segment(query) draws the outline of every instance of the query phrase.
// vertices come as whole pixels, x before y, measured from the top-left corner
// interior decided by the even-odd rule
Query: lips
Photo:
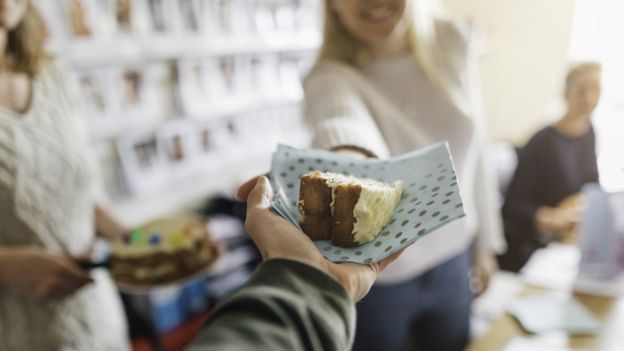
[[[396,13],[397,9],[396,4],[388,4],[381,6],[377,6],[373,8],[367,8],[362,10],[361,13],[362,18],[368,21],[377,22],[382,22],[391,17]]]

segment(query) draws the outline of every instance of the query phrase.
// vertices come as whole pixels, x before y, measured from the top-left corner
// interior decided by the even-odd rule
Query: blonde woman
[[[87,146],[80,130],[77,91],[63,70],[43,55],[43,27],[28,0],[0,0],[0,351],[44,350],[121,350],[127,346],[125,322],[120,301],[109,277],[105,272],[86,272],[79,267],[75,258],[87,252],[94,238],[95,228],[100,234],[112,238],[125,230],[94,203],[93,182],[86,152]]]
[[[469,283],[469,271],[474,265],[479,289],[485,288],[489,275],[495,267],[494,253],[504,250],[505,245],[495,201],[495,189],[484,164],[482,119],[474,77],[474,60],[469,26],[432,16],[432,0],[326,0],[324,41],[318,61],[305,81],[306,117],[314,132],[313,147],[328,149],[361,157],[385,157],[401,154],[445,139],[449,142],[465,204],[467,216],[427,236],[408,249],[395,263],[384,272],[367,297],[358,306],[358,320],[354,350],[402,350],[408,348],[420,350],[462,350],[468,339],[470,306],[472,295]],[[474,256],[469,252],[474,242]]]

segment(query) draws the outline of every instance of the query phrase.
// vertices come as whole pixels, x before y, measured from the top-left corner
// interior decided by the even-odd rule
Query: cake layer
[[[314,172],[302,176],[300,182],[299,210],[302,215],[301,228],[312,240],[329,240],[332,222],[331,215],[332,190],[327,183],[325,179],[320,176],[320,172]]]
[[[358,242],[355,240],[354,233],[356,218],[354,215],[354,209],[359,200],[362,189],[361,185],[353,184],[339,184],[334,188],[333,217],[332,225],[331,242],[335,245],[346,247],[357,246]]]
[[[121,258],[112,256],[111,264],[113,276],[116,281],[136,285],[144,285],[170,282],[193,274],[209,266],[217,257],[217,247],[209,239],[197,244],[194,248],[180,251],[175,253],[157,253],[141,257]]]

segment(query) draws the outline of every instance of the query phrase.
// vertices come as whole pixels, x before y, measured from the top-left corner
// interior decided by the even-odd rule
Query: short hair
[[[599,62],[589,61],[584,62],[580,62],[572,65],[568,72],[566,76],[565,85],[565,89],[567,92],[578,78],[589,73],[596,73],[600,74],[602,70],[602,66]]]

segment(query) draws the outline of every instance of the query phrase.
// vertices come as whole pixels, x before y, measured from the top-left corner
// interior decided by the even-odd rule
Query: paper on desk
[[[558,333],[554,335],[519,337],[514,337],[504,347],[503,351],[572,351],[572,349],[569,345],[569,341],[567,335]]]
[[[518,321],[525,330],[529,332],[539,334],[559,331],[571,334],[594,334],[598,332],[600,325],[597,319],[579,301],[572,297],[548,294],[517,299],[509,305],[508,310]]]

